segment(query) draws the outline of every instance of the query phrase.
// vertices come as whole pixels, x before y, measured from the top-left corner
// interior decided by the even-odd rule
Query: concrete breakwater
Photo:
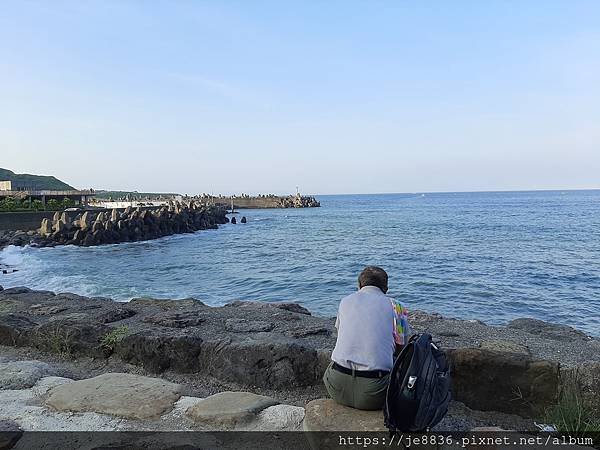
[[[320,203],[315,197],[309,196],[303,196],[299,195],[281,196],[270,195],[250,196],[245,195],[230,197],[210,197],[215,204],[230,208],[233,203],[234,209],[257,209],[280,208],[303,208],[320,207]]]
[[[51,219],[55,213],[54,211],[15,211],[11,212],[0,212],[0,230],[7,231],[16,231],[20,230],[25,231],[33,231],[38,229],[41,221],[45,218]]]
[[[74,357],[116,358],[155,373],[167,371],[185,374],[199,374],[252,387],[280,390],[319,385],[335,342],[334,319],[313,316],[302,306],[292,303],[235,302],[221,307],[211,307],[195,299],[176,300],[134,299],[128,303],[20,288],[0,290],[0,345],[27,347]],[[454,398],[477,410],[506,412],[527,417],[539,417],[543,410],[555,403],[563,383],[578,383],[584,400],[594,408],[600,407],[600,341],[569,327],[528,319],[518,319],[503,327],[492,327],[479,322],[444,318],[435,314],[415,312],[409,317],[415,332],[430,332],[448,354],[451,364]]]
[[[193,201],[183,203],[177,202],[171,202],[166,206],[155,209],[127,208],[123,211],[114,209],[109,212],[102,212],[87,211],[76,213],[67,211],[60,213],[56,213],[52,219],[43,219],[37,236],[32,240],[32,244],[40,247],[67,244],[83,246],[91,246],[124,242],[148,240],[179,233],[190,233],[200,230],[217,228],[219,224],[227,223],[226,210],[222,207],[200,204]]]

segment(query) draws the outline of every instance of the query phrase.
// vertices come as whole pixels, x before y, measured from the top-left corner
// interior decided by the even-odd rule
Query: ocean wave
[[[0,264],[13,267],[17,267],[22,266],[23,261],[24,257],[24,253],[28,247],[18,247],[13,245],[9,245],[0,251]]]

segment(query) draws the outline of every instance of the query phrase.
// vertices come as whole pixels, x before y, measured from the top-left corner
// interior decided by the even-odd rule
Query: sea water
[[[446,316],[467,319],[479,319],[491,324],[501,324],[518,317],[532,317],[577,327],[594,335],[600,335],[600,191],[547,191],[543,192],[455,193],[318,196],[322,208],[240,211],[237,225],[227,224],[218,229],[168,237],[152,241],[84,248],[69,246],[42,249],[9,247],[0,253],[0,262],[13,266],[18,272],[0,276],[0,286],[19,286],[111,298],[123,301],[142,296],[172,299],[194,297],[214,306],[237,300],[299,302],[315,314],[333,317],[341,298],[356,289],[358,272],[366,265],[380,265],[390,274],[390,293],[411,308],[438,312]],[[247,217],[248,224],[238,223],[242,215]]]

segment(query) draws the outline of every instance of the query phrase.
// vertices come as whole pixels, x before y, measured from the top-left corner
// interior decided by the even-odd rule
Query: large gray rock
[[[83,412],[88,411],[135,419],[145,419],[157,417],[173,409],[173,405],[181,396],[181,386],[161,379],[123,373],[108,373],[96,377],[61,385],[51,389],[45,404],[59,411],[68,411]]]
[[[114,309],[110,309],[104,313],[103,313],[98,316],[98,320],[102,323],[112,323],[126,319],[130,318],[136,314],[136,312],[128,308],[115,307]]]
[[[27,345],[30,333],[34,330],[38,323],[33,321],[27,315],[16,313],[5,313],[0,315],[0,345],[19,346]]]
[[[105,324],[91,322],[88,315],[83,313],[72,313],[64,316],[51,317],[49,321],[35,328],[32,332],[29,338],[30,344],[37,348],[66,356],[73,355],[83,355],[97,357],[105,356],[101,346],[103,338],[113,330]]]
[[[197,372],[204,368],[207,372],[210,367],[203,366],[199,358],[204,347],[202,338],[196,336],[176,333],[172,332],[168,334],[154,331],[129,334],[116,344],[115,352],[125,361],[142,366],[151,372],[159,373],[169,369],[184,373]]]
[[[40,361],[33,360],[31,361],[0,362],[0,389],[24,389],[32,387],[39,379],[52,373],[51,367],[47,364]]]
[[[310,311],[299,304],[295,303],[286,302],[280,303],[262,302],[250,301],[241,301],[237,300],[232,302],[225,305],[226,307],[245,308],[276,308],[288,311],[307,315],[311,315]]]
[[[255,339],[249,338],[239,341],[234,341],[229,338],[204,342],[201,352],[199,356],[201,365],[210,375],[229,381],[241,381],[248,385],[269,387],[277,389],[293,386],[304,386],[313,385],[320,381],[322,375],[317,350],[290,340],[285,340],[275,335],[267,335]]]
[[[184,328],[192,326],[198,326],[207,319],[196,311],[181,311],[183,312],[161,313],[144,318],[144,322],[152,323],[154,324],[172,328]]]
[[[225,325],[226,330],[237,333],[240,332],[248,332],[252,333],[257,332],[267,332],[271,331],[275,327],[274,323],[264,321],[248,320],[241,318],[232,318],[226,320]]]
[[[302,422],[305,415],[305,411],[303,407],[281,404],[278,405],[270,406],[259,413],[256,419],[256,423],[254,429],[262,431],[301,431],[302,427]]]
[[[272,398],[247,392],[222,392],[206,398],[192,406],[186,411],[186,415],[198,424],[207,427],[221,430],[234,428],[248,423],[255,419],[258,413],[270,406],[278,404],[278,402]]]

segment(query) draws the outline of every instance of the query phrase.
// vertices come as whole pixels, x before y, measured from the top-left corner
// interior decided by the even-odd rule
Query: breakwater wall
[[[259,209],[282,208],[301,208],[320,207],[320,203],[316,198],[309,196],[292,195],[288,196],[277,196],[268,195],[264,196],[257,196],[213,197],[212,200],[215,204],[230,208],[233,202],[234,209]]]
[[[195,299],[178,300],[134,299],[128,303],[20,288],[0,289],[0,344],[35,348],[65,356],[104,358],[112,356],[154,372],[196,373],[242,384],[277,390],[320,384],[336,340],[335,319],[312,316],[308,310],[295,303],[236,302],[220,307],[211,307]],[[414,332],[430,332],[438,344],[447,351],[451,367],[453,398],[474,409],[506,412],[528,417],[541,417],[545,409],[554,404],[564,383],[576,383],[581,391],[581,399],[597,410],[600,406],[600,341],[570,327],[531,319],[518,319],[503,327],[492,327],[479,322],[444,318],[438,315],[414,311],[409,318]]]
[[[21,230],[25,231],[36,230],[40,227],[40,223],[44,218],[51,219],[55,213],[52,211],[19,211],[17,212],[0,212],[0,230],[7,230],[12,231]]]
[[[108,211],[92,211],[55,213],[51,219],[45,218],[41,221],[39,232],[32,240],[32,244],[41,247],[65,244],[70,245],[88,246],[155,239],[161,237],[176,234],[194,232],[200,230],[217,228],[219,224],[223,224],[228,222],[225,208],[197,203],[193,201],[187,202],[171,202],[166,206],[153,209],[134,208],[129,207],[122,211],[115,209]]]

